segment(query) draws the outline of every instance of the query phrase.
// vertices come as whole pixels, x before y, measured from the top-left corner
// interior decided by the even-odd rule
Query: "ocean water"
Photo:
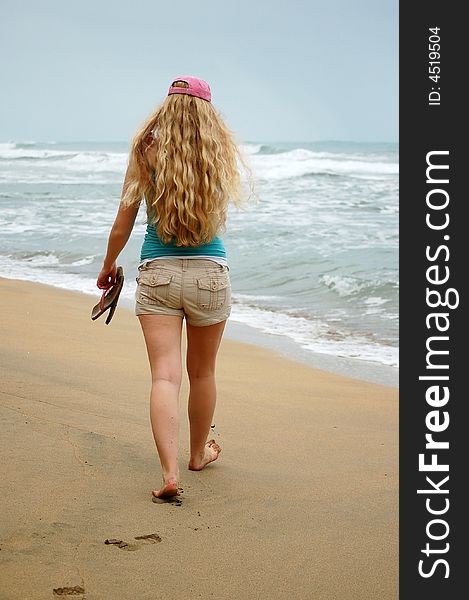
[[[253,170],[258,201],[243,212],[230,206],[226,233],[222,235],[226,246],[233,291],[233,307],[230,319],[298,345],[302,350],[398,367],[398,147],[394,144],[372,144],[337,142],[294,143],[245,143],[242,148]],[[41,143],[31,142],[0,142],[0,276],[41,282],[99,296],[95,283],[105,250],[108,234],[117,210],[128,156],[128,143]],[[145,229],[145,215],[142,207],[131,237],[118,262],[124,266],[126,280],[123,295],[130,302],[134,295],[138,260]]]

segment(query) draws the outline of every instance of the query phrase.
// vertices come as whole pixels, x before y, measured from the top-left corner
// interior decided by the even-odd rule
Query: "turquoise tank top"
[[[210,256],[226,258],[226,250],[222,239],[217,236],[209,243],[202,244],[196,247],[188,246],[176,246],[174,239],[168,244],[163,243],[157,234],[156,227],[148,223],[140,255],[140,261],[165,256],[179,257],[198,256]]]

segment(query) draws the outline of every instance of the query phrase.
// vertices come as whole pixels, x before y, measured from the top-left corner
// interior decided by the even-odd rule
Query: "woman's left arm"
[[[121,203],[109,235],[107,249],[102,268],[98,276],[97,287],[103,289],[110,287],[115,280],[117,267],[116,262],[118,256],[125,246],[131,234],[140,205],[134,205],[124,208]],[[126,188],[129,169],[127,169],[123,187],[124,191]]]

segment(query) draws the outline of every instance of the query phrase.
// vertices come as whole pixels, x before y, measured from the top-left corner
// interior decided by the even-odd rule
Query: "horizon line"
[[[237,140],[241,143],[250,144],[273,144],[277,143],[281,144],[316,143],[331,143],[354,144],[399,144],[399,140],[390,141],[388,140],[361,140],[339,139],[324,139],[308,140],[302,139],[304,140]],[[93,139],[79,139],[57,140],[29,140],[9,139],[7,140],[0,140],[0,144],[16,143],[31,144],[39,144],[37,143],[50,144],[79,143],[117,143],[128,144],[132,140]]]

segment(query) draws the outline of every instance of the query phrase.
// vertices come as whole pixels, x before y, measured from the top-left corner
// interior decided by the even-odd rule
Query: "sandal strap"
[[[105,310],[104,303],[105,298],[112,288],[112,286],[109,288],[104,290],[100,299],[99,306],[100,304],[100,310],[103,311]]]

